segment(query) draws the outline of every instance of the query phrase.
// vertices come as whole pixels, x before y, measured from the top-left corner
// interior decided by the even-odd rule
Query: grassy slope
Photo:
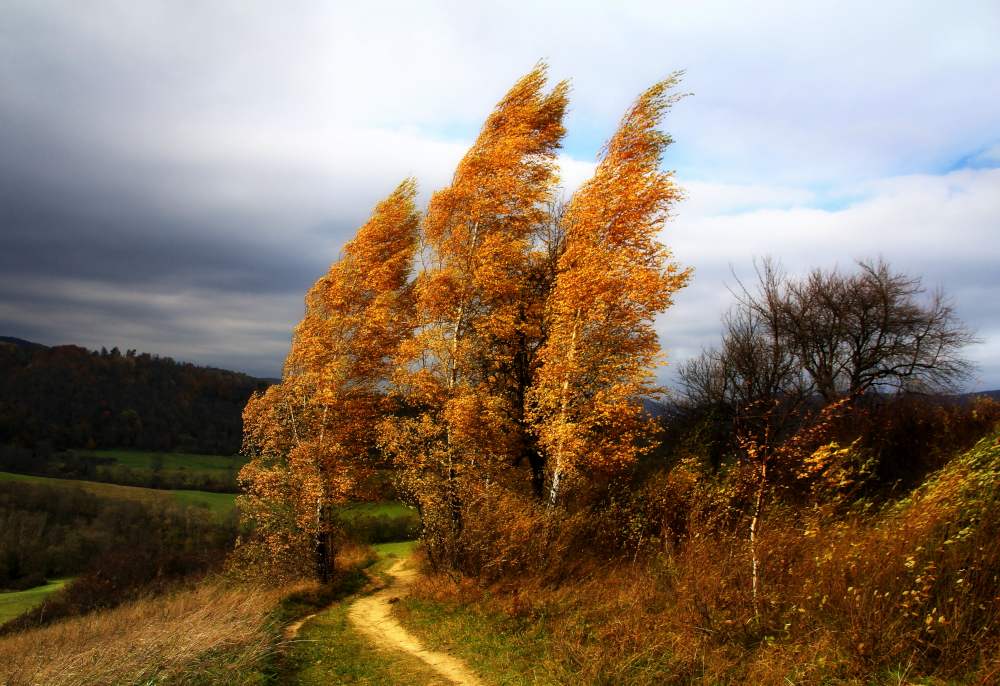
[[[0,481],[26,481],[67,488],[79,488],[100,496],[120,498],[150,502],[156,500],[174,501],[183,506],[199,507],[207,505],[208,509],[218,514],[225,514],[235,506],[236,494],[222,494],[196,491],[174,490],[158,490],[85,481],[60,479],[13,474],[0,472]]]
[[[370,516],[386,515],[390,517],[398,517],[408,515],[416,515],[416,510],[400,502],[374,502],[370,503],[360,503],[342,510],[345,516],[349,517],[353,515]]]
[[[78,686],[82,684],[184,684],[188,686],[215,686],[219,684],[260,686],[264,683],[256,668],[271,656],[278,632],[273,616],[285,590],[266,590],[249,587],[228,588],[221,584],[204,583],[193,589],[186,589],[164,597],[143,599],[114,609],[68,619],[53,625],[0,637],[0,684],[7,686]]]
[[[389,562],[392,558],[404,558],[409,557],[417,543],[416,541],[406,541],[402,542],[386,543],[374,545],[373,547],[379,555],[380,563],[384,562],[385,566],[392,566]],[[392,503],[386,503],[387,507],[393,505]]]
[[[449,651],[472,666],[484,681],[502,686],[519,686],[536,685],[555,686],[576,682],[572,666],[563,664],[544,624],[531,617],[499,621],[496,616],[488,616],[467,604],[460,602],[446,602],[410,597],[399,603],[394,612],[398,620],[431,651]]]
[[[1000,485],[1000,436],[995,433],[930,477],[916,493],[876,518],[831,519],[809,535],[804,523],[772,519],[770,560],[795,555],[800,567],[787,566],[788,582],[773,574],[766,588],[774,617],[756,635],[745,585],[718,583],[723,567],[733,550],[724,541],[714,548],[690,546],[696,552],[707,548],[713,555],[683,557],[684,551],[630,568],[622,564],[603,577],[599,571],[554,590],[524,580],[518,589],[488,590],[467,579],[433,575],[418,583],[411,596],[394,606],[396,617],[431,650],[449,649],[474,666],[481,677],[495,684],[714,684],[793,683],[798,684],[966,686],[1000,683],[1000,663],[996,646],[998,625],[996,506]],[[883,652],[872,658],[869,647],[873,641]]]
[[[246,462],[245,458],[238,456],[225,456],[186,454],[154,453],[150,452],[117,450],[95,450],[90,452],[97,456],[102,457],[114,458],[118,464],[126,465],[133,469],[151,469],[154,458],[163,458],[162,470],[169,473],[182,468],[189,473],[202,473],[209,474],[215,477],[224,477],[229,474],[237,474]]]
[[[48,595],[60,589],[70,580],[68,579],[53,580],[43,586],[24,591],[14,592],[0,592],[0,625],[29,609],[37,605]]]
[[[159,490],[86,481],[49,478],[0,472],[0,481],[25,481],[70,488],[78,487],[97,495],[144,501],[161,500],[172,500],[183,506],[194,507],[206,507],[217,514],[225,514],[235,507],[236,494],[231,494],[184,490]],[[374,515],[384,514],[393,517],[416,513],[406,505],[396,502],[361,503],[344,511],[349,514]]]

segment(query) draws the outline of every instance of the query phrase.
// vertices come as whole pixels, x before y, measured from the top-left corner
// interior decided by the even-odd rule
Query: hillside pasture
[[[380,515],[384,515],[391,518],[407,516],[417,516],[417,510],[403,503],[396,501],[383,501],[379,502],[356,503],[340,508],[339,512],[344,519],[349,519],[360,516],[371,516],[376,517]]]
[[[163,453],[121,450],[93,450],[88,453],[98,457],[115,459],[116,464],[125,465],[133,469],[153,469],[159,461],[159,469],[165,473],[184,471],[209,475],[219,478],[235,477],[247,460],[241,456],[225,456],[177,453]]]
[[[148,502],[152,502],[157,500],[177,503],[182,506],[193,507],[203,507],[222,517],[235,508],[236,494],[215,493],[185,490],[160,490],[87,481],[61,479],[15,474],[0,472],[0,481],[19,481],[39,483],[62,488],[78,488],[96,495]]]
[[[66,488],[79,488],[99,496],[114,497],[149,502],[157,500],[173,502],[186,507],[199,507],[210,510],[217,515],[224,516],[236,507],[237,494],[217,493],[189,490],[162,490],[78,480],[61,479],[0,472],[0,481],[18,481],[31,482]],[[341,508],[342,517],[349,520],[383,515],[392,518],[417,515],[416,511],[403,503],[395,501],[357,503]]]
[[[41,603],[49,595],[61,589],[70,579],[59,579],[51,581],[44,585],[24,591],[0,592],[0,625]]]

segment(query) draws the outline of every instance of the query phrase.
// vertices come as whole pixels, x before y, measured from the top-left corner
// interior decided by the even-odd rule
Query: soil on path
[[[391,615],[392,600],[404,594],[417,575],[416,569],[403,569],[406,560],[399,560],[387,572],[393,579],[387,586],[369,596],[356,600],[349,610],[349,618],[358,629],[377,643],[385,647],[406,652],[422,660],[447,679],[463,686],[485,686],[478,678],[461,660],[445,653],[428,651],[416,638],[406,632]]]

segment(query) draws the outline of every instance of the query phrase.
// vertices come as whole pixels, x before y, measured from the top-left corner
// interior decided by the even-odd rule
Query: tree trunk
[[[329,542],[329,533],[324,510],[322,497],[317,499],[316,514],[316,530],[314,542],[314,552],[316,572],[321,584],[329,583],[330,577]]]
[[[758,598],[759,590],[759,563],[757,553],[757,541],[762,509],[762,502],[767,476],[767,464],[762,465],[761,476],[758,488],[753,516],[750,527],[750,538],[752,562],[752,597],[753,609],[755,616],[759,616],[759,602]]]

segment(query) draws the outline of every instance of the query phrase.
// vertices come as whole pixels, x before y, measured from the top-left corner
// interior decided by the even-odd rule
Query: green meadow
[[[63,587],[71,579],[60,579],[51,581],[44,585],[24,591],[0,592],[0,625],[39,604],[47,596]]]
[[[173,501],[182,506],[204,508],[223,516],[234,508],[238,494],[218,493],[190,490],[162,490],[78,480],[73,480],[15,474],[0,472],[0,481],[20,481],[40,483],[58,487],[79,488],[101,496],[123,498],[148,502],[159,500]],[[385,515],[392,518],[408,515],[416,515],[416,510],[400,502],[374,502],[354,504],[341,510],[347,518]],[[178,456],[203,458],[213,456]],[[100,451],[109,453],[119,451]]]
[[[378,502],[358,503],[342,508],[341,513],[348,518],[359,516],[374,516],[385,515],[392,518],[410,515],[417,515],[417,510],[403,503],[394,501],[387,502]]]
[[[20,481],[40,483],[56,487],[71,488],[79,488],[96,495],[149,502],[158,500],[172,501],[184,506],[205,508],[219,515],[223,515],[235,507],[236,494],[214,493],[189,490],[159,490],[78,480],[61,479],[6,473],[0,472],[0,481]]]
[[[231,474],[234,478],[247,460],[241,456],[227,456],[169,453],[161,453],[123,450],[93,450],[88,453],[104,458],[113,458],[117,464],[125,465],[133,469],[153,469],[159,462],[159,469],[164,472],[186,471],[190,473],[201,473],[224,478]]]

